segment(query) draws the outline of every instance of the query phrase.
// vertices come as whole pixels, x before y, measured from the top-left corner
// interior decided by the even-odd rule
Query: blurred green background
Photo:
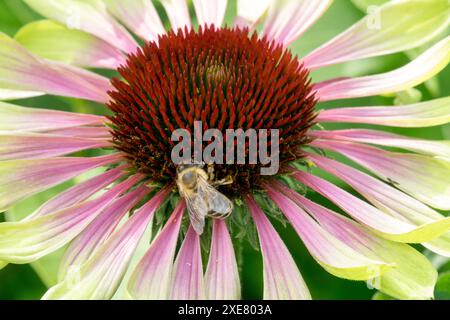
[[[377,293],[367,287],[366,283],[342,280],[330,275],[315,263],[293,230],[274,221],[275,226],[280,232],[298,265],[314,299],[370,299]],[[11,265],[0,271],[0,299],[39,299],[46,290],[46,286],[54,283],[60,251],[31,265]],[[347,28],[364,16],[364,6],[370,3],[382,3],[386,0],[336,0],[329,11],[298,41],[292,47],[293,52],[302,56]],[[439,76],[414,90],[402,93],[395,97],[376,97],[320,104],[318,108],[326,108],[342,106],[389,105],[396,103],[416,102],[418,97],[424,100],[450,95],[450,69],[448,66]],[[326,68],[313,73],[313,79],[317,81],[340,76],[357,76],[388,71],[401,66],[409,61],[414,52],[410,52],[359,61]],[[262,263],[260,254],[247,243],[243,249],[242,277],[244,298],[255,299],[262,297]],[[42,18],[31,10],[20,0],[0,0],[0,31],[12,36],[25,24]],[[85,101],[55,97],[42,97],[15,102],[21,105],[81,112],[95,112],[101,114],[106,111]],[[441,279],[436,289],[436,299],[449,299],[450,277],[450,266],[447,260],[426,252],[441,274]],[[12,218],[16,219],[30,212],[62,188],[58,187],[21,203],[7,213]],[[450,139],[450,126],[422,129],[392,129],[393,132],[431,139]],[[231,0],[226,21],[231,21],[236,11],[236,0]],[[344,123],[326,126],[331,129],[348,128]],[[318,202],[330,205],[324,199],[312,194],[311,197]],[[326,178],[344,187],[339,181],[327,175]],[[0,213],[0,221],[6,218]],[[378,294],[376,298],[384,298]]]

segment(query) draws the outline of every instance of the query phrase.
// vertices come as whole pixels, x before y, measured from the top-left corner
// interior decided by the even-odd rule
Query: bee
[[[232,179],[228,178],[220,181],[214,181],[212,167],[208,167],[208,173],[204,170],[202,165],[189,164],[177,166],[177,183],[180,195],[185,199],[191,223],[195,231],[200,235],[204,232],[205,218],[209,217],[217,219],[225,219],[233,212],[233,202],[217,190],[215,186],[228,184],[232,183]]]

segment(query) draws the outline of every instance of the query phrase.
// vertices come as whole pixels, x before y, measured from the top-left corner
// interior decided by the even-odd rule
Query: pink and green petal
[[[389,94],[402,91],[416,86],[432,78],[446,67],[450,61],[450,35],[429,49],[416,59],[403,67],[386,73],[357,78],[345,79],[339,79],[316,84],[317,96],[322,101],[327,101],[341,99],[364,97],[379,95]]]
[[[277,189],[286,194],[285,195],[268,186],[268,193],[270,197],[281,210],[294,228],[305,245],[316,261],[325,269],[332,274],[345,279],[356,280],[367,280],[376,277],[393,267],[386,262],[380,259],[372,259],[350,247],[346,242],[339,239],[331,234],[310,217],[304,210],[294,203],[295,195],[293,195],[291,190],[280,184],[275,184]]]
[[[237,263],[233,246],[232,241],[225,222],[219,219],[213,222],[213,230],[210,254],[207,268],[205,276],[205,294],[207,299],[212,300],[238,300],[241,296],[241,290]]]
[[[103,0],[111,13],[126,26],[137,35],[148,41],[157,41],[159,36],[166,32],[158,13],[153,5],[152,1],[146,0]]]
[[[297,193],[292,199],[301,206],[328,232],[340,240],[347,244],[354,250],[372,259],[379,259],[388,262],[394,266],[378,277],[373,278],[368,281],[369,285],[393,297],[400,299],[429,299],[433,297],[433,289],[436,282],[437,275],[436,271],[426,257],[408,245],[394,242],[380,238],[367,229],[353,221],[313,202],[298,194]]]
[[[113,297],[126,273],[129,265],[139,243],[156,211],[166,198],[170,190],[166,188],[162,190],[149,201],[126,221],[123,226],[116,231],[110,238],[105,241],[85,263],[81,265],[72,265],[63,281],[53,287],[45,294],[44,299],[89,299],[93,300],[110,299]]]
[[[60,193],[56,196],[46,202],[33,213],[24,219],[29,219],[46,215],[81,203],[87,200],[119,179],[124,176],[126,167],[122,166],[117,168],[105,171],[105,172],[78,184]]]
[[[399,135],[381,131],[361,129],[350,129],[348,130],[326,131],[314,131],[309,134],[315,138],[363,143],[371,144],[388,147],[399,148],[423,154],[434,156],[446,157],[450,159],[450,141],[443,141],[423,140]]]
[[[368,175],[350,167],[333,160],[321,156],[313,155],[309,155],[309,158],[320,168],[338,177],[344,181],[366,198],[370,202],[380,210],[392,216],[409,222],[425,230],[429,229],[430,236],[428,240],[432,241],[437,239],[435,235],[443,232],[438,229],[442,226],[444,232],[449,219],[415,199],[396,189]]]
[[[252,27],[256,25],[261,19],[267,11],[269,7],[272,0],[261,0],[257,1],[251,0],[237,0],[237,15],[235,25],[243,27]]]
[[[204,299],[204,292],[203,271],[200,244],[200,238],[192,226],[190,226],[179,252],[174,267],[172,288],[170,296],[170,299],[179,300],[200,300]]]
[[[431,240],[447,232],[450,227],[450,219],[444,219],[424,225],[418,226],[406,220],[382,211],[329,182],[306,172],[297,171],[293,176],[295,178],[306,186],[314,190],[330,200],[346,212],[353,218],[371,229],[378,234],[387,239],[399,242],[412,243],[419,243]]]
[[[339,108],[326,110],[322,110],[316,119],[320,122],[338,122],[359,123],[398,127],[416,128],[436,126],[446,124],[450,122],[450,97],[414,104],[394,107],[390,106],[366,107],[344,108]]]
[[[280,0],[278,1],[272,1],[270,5],[263,30],[263,35],[268,37],[269,40],[273,40],[287,47],[298,38],[314,24],[332,4],[333,0]]]
[[[208,25],[214,25],[217,27],[221,27],[224,19],[227,8],[228,0],[218,0],[214,1],[206,0],[193,0],[194,6],[196,13],[197,19],[200,26]]]
[[[191,28],[191,20],[188,7],[186,0],[161,0],[161,2],[164,7],[172,27],[175,32],[179,29]]]
[[[104,77],[82,69],[56,62],[54,62],[39,58],[32,54],[17,42],[6,35],[0,33],[0,87],[3,89],[43,92],[51,94],[79,98],[100,102],[105,102],[109,100],[108,91],[111,87],[108,79]]]
[[[313,142],[314,146],[334,151],[342,154],[348,158],[368,169],[376,175],[419,200],[437,209],[446,210],[450,210],[450,177],[448,173],[450,172],[450,161],[443,159],[416,154],[412,154],[391,152],[370,146],[354,143],[329,140],[317,140]]]
[[[67,208],[46,215],[24,220],[17,222],[5,222],[0,224],[0,260],[20,264],[33,262],[46,255],[57,250],[68,243],[73,239],[85,228],[106,208],[119,196],[125,192],[140,180],[142,177],[133,177],[115,186],[98,198]]]
[[[118,199],[107,208],[84,230],[71,242],[65,253],[60,265],[59,278],[62,282],[70,269],[77,266],[81,266],[92,257],[98,247],[99,247],[108,240],[121,221],[130,210],[136,205],[149,193],[150,189],[145,186],[142,186],[137,189],[130,192]]]
[[[307,287],[290,253],[280,237],[264,213],[250,195],[246,200],[251,214],[256,226],[258,233],[261,250],[263,258],[264,296],[264,300],[310,300],[311,296]]]
[[[351,186],[375,206],[381,210],[393,216],[397,216],[419,226],[437,221],[443,221],[447,218],[415,199],[392,187],[357,170],[327,158],[315,155],[310,155],[309,158],[320,168],[331,173],[340,178]],[[440,255],[450,257],[450,231],[440,236],[422,244],[430,250]]]
[[[52,20],[56,21],[69,28],[83,31],[91,34],[128,53],[134,52],[138,46],[137,42],[133,38],[124,28],[111,17],[98,1],[50,0],[24,0],[31,8],[43,16]]]
[[[307,56],[303,61],[310,70],[334,64],[404,51],[420,46],[428,42],[444,31],[448,29],[450,22],[450,3],[446,0],[403,0],[394,2],[389,2],[382,6],[375,13],[370,14],[341,34]]]
[[[382,210],[394,216],[402,217],[408,221],[418,225],[441,219],[444,217],[441,214],[422,203],[399,190],[369,175],[349,166],[325,157],[317,155],[309,154],[308,157],[317,167],[334,175],[344,181],[377,207]]]
[[[125,59],[120,50],[112,46],[106,42],[90,34],[77,30],[68,28],[64,26],[49,20],[43,20],[28,24],[18,31],[15,38],[18,42],[32,53],[40,57],[82,67],[117,69],[121,64],[125,63]]]
[[[180,201],[163,229],[152,243],[149,249],[137,266],[130,279],[128,286],[128,293],[131,298],[142,300],[164,300],[169,298],[172,285],[172,276],[173,266],[179,231],[180,233],[181,222],[185,209],[185,205],[184,201]]]
[[[111,142],[105,140],[80,138],[65,136],[59,136],[47,134],[31,133],[15,133],[0,131],[0,161],[9,160],[41,159],[66,155],[84,150],[111,147]]]
[[[28,197],[57,185],[95,168],[110,165],[116,163],[122,159],[118,154],[92,158],[70,157],[58,158],[23,160],[0,161],[0,212],[6,210],[15,203]]]

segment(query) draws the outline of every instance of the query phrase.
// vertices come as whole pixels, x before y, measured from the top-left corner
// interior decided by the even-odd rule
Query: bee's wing
[[[207,204],[208,208],[207,215],[219,219],[224,219],[229,216],[232,212],[233,208],[233,204],[228,198],[218,191],[206,181],[203,177],[199,177],[197,193],[199,197],[203,198]]]
[[[205,218],[209,211],[207,202],[203,198],[197,194],[189,192],[185,192],[184,196],[190,219],[191,224],[197,234],[201,235],[203,233],[205,222]]]

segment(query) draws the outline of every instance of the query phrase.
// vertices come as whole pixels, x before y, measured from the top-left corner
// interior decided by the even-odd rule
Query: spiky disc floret
[[[138,171],[148,174],[152,179],[161,181],[174,180],[176,169],[171,160],[171,151],[175,144],[171,140],[172,131],[181,128],[193,131],[194,121],[203,121],[204,130],[211,128],[218,129],[225,133],[225,129],[280,129],[280,164],[294,160],[301,156],[296,150],[309,142],[306,132],[314,123],[316,102],[309,79],[309,73],[290,52],[272,42],[260,38],[255,34],[249,34],[248,30],[208,27],[195,31],[181,30],[161,36],[158,43],[150,42],[129,57],[127,63],[118,70],[125,80],[113,79],[112,83],[115,89],[110,93],[111,101],[108,105],[114,114],[110,118],[113,128],[113,137],[116,148],[123,152]],[[231,175],[235,182],[221,190],[229,196],[242,193],[260,185],[260,165],[215,165],[216,177],[221,178]]]

